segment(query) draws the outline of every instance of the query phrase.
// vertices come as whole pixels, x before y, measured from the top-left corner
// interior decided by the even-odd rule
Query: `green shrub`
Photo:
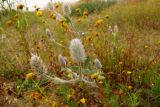
[[[79,16],[80,16],[84,13],[82,12],[86,10],[90,13],[99,12],[106,8],[107,8],[116,3],[117,0],[109,0],[107,1],[99,1],[85,2],[80,2],[72,8],[72,15]],[[76,9],[80,9],[80,12],[77,12]]]

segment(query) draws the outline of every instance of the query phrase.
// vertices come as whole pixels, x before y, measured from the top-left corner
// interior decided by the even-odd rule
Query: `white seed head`
[[[52,33],[49,28],[46,28],[46,35],[50,38],[52,35]]]
[[[101,69],[102,67],[102,65],[100,61],[98,61],[100,60],[96,58],[94,61],[95,66],[97,69]]]
[[[117,34],[119,31],[119,29],[117,25],[115,25],[113,30],[115,31],[113,32]]]
[[[109,33],[112,33],[112,27],[110,25],[108,29]]]
[[[57,22],[61,20],[61,19],[64,20],[66,19],[59,13],[55,13],[56,15],[56,20]]]
[[[39,56],[32,54],[30,61],[30,63],[31,67],[39,73],[47,73],[47,70],[44,65],[42,61]]]
[[[60,54],[58,57],[58,61],[61,66],[66,66],[66,59]]]
[[[65,4],[67,3],[63,4],[63,11],[64,15],[69,16],[71,13],[71,9],[69,5],[70,4]]]
[[[84,51],[84,47],[82,43],[79,39],[75,38],[77,39],[73,39],[70,44],[70,53],[72,58],[75,63],[82,62],[84,61],[86,56]]]

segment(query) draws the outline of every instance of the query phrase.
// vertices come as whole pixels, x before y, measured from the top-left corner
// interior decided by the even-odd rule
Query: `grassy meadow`
[[[46,8],[42,10],[35,6],[35,11],[25,11],[26,7],[22,4],[18,4],[15,10],[10,8],[0,10],[0,107],[82,107],[160,107],[160,0],[125,0],[110,2],[108,4],[102,1],[95,1],[87,2],[83,1],[70,6],[68,5],[56,3],[50,4],[50,8]],[[6,2],[2,0],[1,3]]]

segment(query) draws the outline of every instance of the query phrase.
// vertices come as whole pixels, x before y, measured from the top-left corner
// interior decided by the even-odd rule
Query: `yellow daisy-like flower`
[[[145,45],[144,48],[147,49],[150,47],[147,45]]]
[[[105,79],[105,77],[101,75],[99,75],[98,77],[98,81],[99,79],[100,81]]]
[[[27,80],[32,78],[33,77],[33,73],[28,73],[27,75],[26,73],[25,79]]]
[[[129,75],[133,73],[131,71],[127,71],[128,76]]]
[[[109,17],[109,15],[107,15],[104,17],[108,19]]]
[[[89,14],[87,11],[84,11],[83,14],[83,16],[87,17]]]
[[[86,38],[87,42],[91,42],[92,40],[93,39],[89,36]]]
[[[121,61],[120,60],[119,65],[122,65],[124,63]]]
[[[13,21],[12,20],[8,20],[6,23],[7,26],[10,27],[13,25]]]
[[[95,73],[91,75],[92,80],[93,79],[96,79],[98,77],[99,73]]]
[[[100,81],[97,83],[102,84],[103,84],[103,81]]]
[[[134,88],[130,85],[126,88],[128,88],[128,90],[132,90]]]
[[[52,106],[50,107],[58,107],[58,106],[57,102],[53,101],[52,104]]]
[[[49,15],[50,18],[55,20],[56,19],[56,15],[52,13]]]
[[[103,24],[103,20],[101,19],[100,19],[96,21],[95,26],[96,27],[98,27],[102,25]]]
[[[86,103],[86,99],[85,98],[81,98],[83,99],[80,99],[80,103],[85,104]]]
[[[42,17],[41,16],[43,15],[42,11],[38,10],[37,12],[36,10],[36,16]]]
[[[18,4],[17,6],[17,10],[22,10],[24,7],[24,5],[22,4]]]
[[[70,95],[67,95],[67,100],[70,100],[72,96],[73,95],[68,94]]]

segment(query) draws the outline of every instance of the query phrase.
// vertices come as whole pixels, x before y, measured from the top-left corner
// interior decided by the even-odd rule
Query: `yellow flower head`
[[[43,12],[39,10],[37,11],[36,12],[36,16],[42,17],[40,16],[44,15],[41,13]]]
[[[53,100],[52,105],[51,107],[58,107],[58,105],[56,101],[54,101]]]
[[[102,84],[103,84],[103,81],[100,81],[97,83]]]
[[[95,26],[96,27],[98,27],[102,25],[103,24],[103,20],[101,19],[100,19],[96,21]]]
[[[127,73],[129,76],[132,72],[131,71],[127,71]]]
[[[18,4],[17,6],[17,10],[22,10],[24,7],[24,5],[22,4]]]
[[[53,13],[52,12],[49,16],[50,18],[55,20],[56,19],[56,15]]]
[[[60,7],[60,4],[59,3],[55,3],[54,6],[56,9]]]
[[[8,20],[6,23],[7,26],[10,27],[13,25],[13,21],[12,20]]]
[[[81,22],[81,18],[80,17],[77,21],[77,22]]]
[[[96,79],[98,77],[99,73],[95,73],[91,75],[92,80],[93,79]]]
[[[67,100],[70,100],[72,96],[73,95],[68,94],[70,95],[67,95]]]
[[[120,60],[119,65],[122,65],[124,63],[121,61]]]
[[[145,45],[144,48],[147,49],[150,47],[147,45]]]
[[[83,14],[83,16],[87,16],[86,17],[90,14],[86,11],[84,11]]]
[[[85,98],[81,98],[83,99],[80,99],[80,103],[85,104],[86,103],[86,99]]]
[[[105,77],[100,75],[98,76],[98,80],[100,80],[100,81],[105,79]]]
[[[109,15],[104,16],[108,19],[109,17]]]
[[[26,79],[27,80],[32,78],[33,77],[33,73],[30,73],[26,74],[25,80]]]
[[[92,40],[91,36],[89,36],[86,38],[87,42],[91,42]]]
[[[132,90],[134,88],[130,85],[126,88],[128,88],[128,90]]]

